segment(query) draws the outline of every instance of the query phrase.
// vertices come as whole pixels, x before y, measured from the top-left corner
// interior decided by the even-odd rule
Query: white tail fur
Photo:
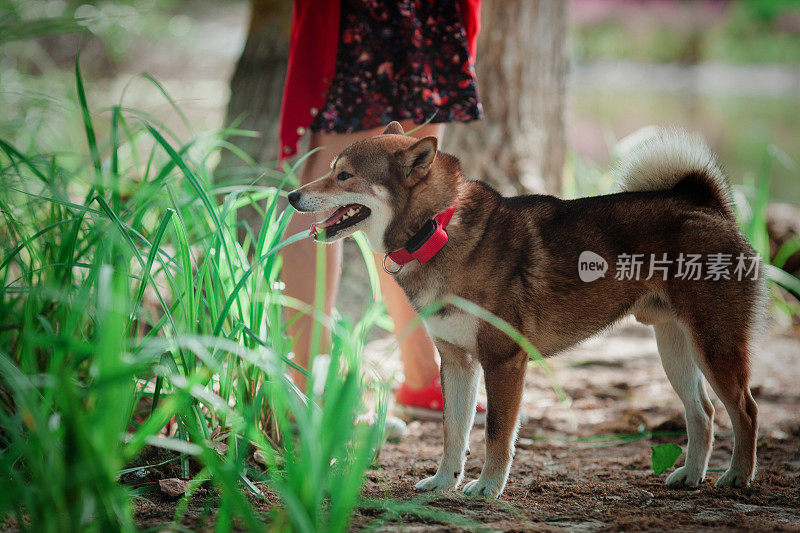
[[[681,129],[661,129],[657,135],[641,143],[622,159],[617,168],[618,179],[623,191],[654,191],[671,189],[690,174],[699,175],[714,192],[728,215],[733,216],[732,197],[728,180],[717,164],[714,156],[704,141],[697,135],[691,135]]]

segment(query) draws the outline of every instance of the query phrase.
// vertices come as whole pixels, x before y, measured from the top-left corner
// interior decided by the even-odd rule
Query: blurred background
[[[741,183],[764,166],[765,150],[781,152],[796,160],[800,145],[800,3],[790,0],[721,1],[675,1],[571,0],[566,7],[565,72],[566,96],[553,106],[563,106],[566,181],[577,172],[603,189],[601,174],[612,160],[614,144],[629,134],[651,124],[677,124],[702,133],[720,157],[733,181]],[[255,0],[252,25],[249,1],[144,0],[84,2],[67,0],[5,0],[0,13],[0,135],[23,148],[35,145],[41,150],[81,146],[79,110],[75,108],[73,74],[76,51],[81,48],[81,63],[93,109],[98,111],[121,101],[128,107],[146,110],[180,132],[183,125],[158,90],[140,75],[144,71],[157,79],[180,107],[195,130],[210,130],[237,119],[255,130],[277,120],[275,103],[266,110],[263,103],[280,97],[282,65],[273,65],[271,79],[246,87],[245,108],[252,108],[253,113],[228,112],[231,79],[250,31],[255,45],[257,31],[266,29],[277,43],[274,50],[254,50],[251,58],[280,58],[289,29],[290,1]],[[796,168],[780,154],[771,169],[771,196],[778,201],[800,202]],[[505,22],[487,12],[497,1],[484,4],[484,30],[478,56],[479,76],[482,69],[481,59],[493,55],[487,39]]]
[[[566,2],[523,0],[484,0],[477,63],[479,90],[486,114],[484,121],[448,126],[443,148],[459,156],[468,178],[486,180],[505,193],[545,192],[572,197],[613,191],[612,165],[621,153],[652,133],[654,125],[674,125],[703,134],[734,184],[743,227],[755,227],[752,221],[766,219],[772,258],[783,248],[787,272],[800,270],[800,208],[800,127],[800,2],[793,0],[573,0]],[[60,153],[62,162],[85,151],[83,118],[76,100],[74,69],[78,50],[89,105],[101,144],[108,142],[112,106],[117,105],[171,133],[172,139],[222,139],[221,148],[202,157],[217,186],[275,186],[285,175],[277,169],[277,128],[288,50],[292,4],[290,0],[130,0],[126,1],[6,0],[0,16],[0,136],[23,153]],[[369,297],[359,250],[348,240],[338,307],[359,310]],[[261,218],[248,206],[240,216],[257,229]],[[122,185],[134,189],[139,179],[132,175]]]

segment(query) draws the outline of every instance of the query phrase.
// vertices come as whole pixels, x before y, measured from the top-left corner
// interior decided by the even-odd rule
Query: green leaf
[[[653,470],[656,475],[659,475],[668,469],[673,467],[678,458],[682,455],[683,451],[681,447],[674,443],[668,443],[654,446],[651,446],[651,461]]]
[[[102,193],[103,188],[102,179],[102,166],[98,148],[97,141],[88,104],[80,70],[80,53],[76,55],[75,69],[76,87],[86,135],[91,157],[95,171],[97,190]]]
[[[3,44],[14,41],[30,39],[36,39],[60,34],[86,32],[86,28],[80,24],[85,18],[62,17],[46,18],[41,18],[23,21],[17,20],[10,21],[11,17],[4,16],[4,20],[0,25],[0,44]]]

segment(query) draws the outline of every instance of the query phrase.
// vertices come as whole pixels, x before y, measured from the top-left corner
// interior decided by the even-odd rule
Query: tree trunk
[[[256,137],[236,136],[228,139],[254,160],[257,165],[276,169],[279,148],[278,129],[282,95],[288,60],[292,2],[284,0],[252,0],[247,40],[230,82],[230,98],[224,125],[258,133]],[[255,178],[254,169],[229,150],[223,149],[215,174],[219,181],[230,179],[236,183],[250,184]],[[261,228],[263,218],[255,208],[249,205],[238,210],[237,218],[249,227],[255,239]],[[238,241],[243,242],[247,234],[247,228],[240,226],[238,232]],[[260,204],[263,210],[266,202]]]
[[[286,0],[252,0],[250,21],[246,43],[230,83],[230,98],[225,124],[260,133],[258,137],[236,137],[233,141],[259,164],[266,164],[277,160],[279,144],[278,139],[278,124],[288,56],[292,3]],[[235,168],[243,165],[231,151],[223,150],[219,169],[226,174],[235,173]]]
[[[566,86],[566,2],[561,0],[483,0],[481,12],[482,28],[478,43],[477,73],[479,93],[485,111],[485,120],[464,125],[448,126],[445,136],[444,149],[459,157],[467,177],[487,181],[505,194],[540,193],[560,194],[565,147],[563,112]]]

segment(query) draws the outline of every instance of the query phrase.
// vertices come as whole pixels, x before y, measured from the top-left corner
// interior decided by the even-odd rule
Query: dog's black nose
[[[299,199],[301,195],[302,194],[297,191],[293,191],[288,194],[288,199],[291,205],[295,207],[296,207],[296,203]]]

